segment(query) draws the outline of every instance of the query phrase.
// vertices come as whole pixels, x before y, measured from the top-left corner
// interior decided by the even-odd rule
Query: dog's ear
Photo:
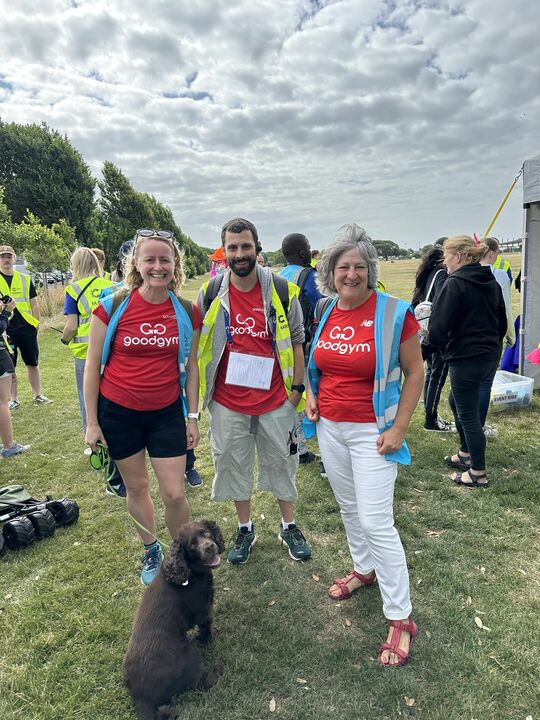
[[[192,575],[187,563],[184,552],[184,542],[182,538],[177,538],[172,544],[168,555],[163,563],[163,568],[166,579],[171,583],[179,585],[185,584]]]
[[[214,522],[207,519],[201,521],[202,525],[206,526],[212,535],[215,543],[217,544],[219,553],[223,553],[225,549],[225,545],[222,533],[218,525]]]

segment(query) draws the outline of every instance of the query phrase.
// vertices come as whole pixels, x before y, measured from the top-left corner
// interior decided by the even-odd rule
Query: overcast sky
[[[287,232],[304,231],[314,247],[324,247],[342,223],[356,221],[375,239],[391,239],[402,246],[418,248],[441,235],[483,233],[525,159],[540,153],[539,46],[540,4],[533,0],[400,1],[359,0],[0,0],[0,115],[4,121],[45,123],[67,135],[98,178],[104,160],[115,162],[138,189],[152,194],[172,208],[179,226],[199,244],[217,247],[220,225],[233,216],[242,215],[256,223],[265,250],[276,249]],[[515,238],[522,234],[522,189],[520,180],[491,234]]]

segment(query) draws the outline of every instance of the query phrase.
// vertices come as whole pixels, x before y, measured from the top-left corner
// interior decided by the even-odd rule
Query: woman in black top
[[[449,465],[463,471],[452,475],[452,481],[470,488],[487,487],[488,482],[485,465],[485,438],[479,416],[479,388],[481,383],[493,379],[501,356],[502,344],[507,328],[506,314],[502,292],[489,266],[481,266],[479,262],[488,247],[482,243],[477,245],[470,236],[458,236],[447,239],[444,244],[444,259],[449,276],[434,303],[429,325],[428,343],[442,349],[443,357],[449,366],[451,389],[449,400],[460,438],[460,449],[457,454],[444,458]]]
[[[440,349],[432,347],[422,340],[422,356],[425,361],[425,376],[423,393],[425,417],[424,429],[429,431],[450,432],[454,430],[452,423],[438,417],[438,407],[442,390],[446,381],[448,370],[448,366],[444,360]],[[437,297],[448,276],[444,261],[444,256],[441,244],[437,244],[425,253],[416,274],[415,288],[413,293],[412,306],[416,307],[421,302],[428,300],[433,303]],[[431,291],[428,299],[427,294],[431,287]]]

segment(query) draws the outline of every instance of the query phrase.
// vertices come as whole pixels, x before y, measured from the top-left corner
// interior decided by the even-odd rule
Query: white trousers
[[[336,422],[321,418],[317,424],[317,432],[321,456],[334,494],[339,505],[355,571],[366,575],[375,569],[383,602],[383,611],[386,618],[392,620],[407,619],[412,609],[410,598],[409,579],[405,555],[399,535],[394,525],[393,506],[394,487],[397,474],[396,462],[390,462],[377,452],[376,443],[379,433],[375,423]]]

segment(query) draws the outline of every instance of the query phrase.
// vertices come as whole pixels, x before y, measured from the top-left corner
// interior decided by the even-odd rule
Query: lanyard
[[[276,349],[276,343],[275,339],[276,329],[276,313],[273,307],[271,309],[270,316],[268,320],[268,324],[272,339],[272,352],[275,353]],[[228,345],[231,346],[233,345],[233,339],[230,322],[230,314],[224,307],[223,310],[226,336]]]

